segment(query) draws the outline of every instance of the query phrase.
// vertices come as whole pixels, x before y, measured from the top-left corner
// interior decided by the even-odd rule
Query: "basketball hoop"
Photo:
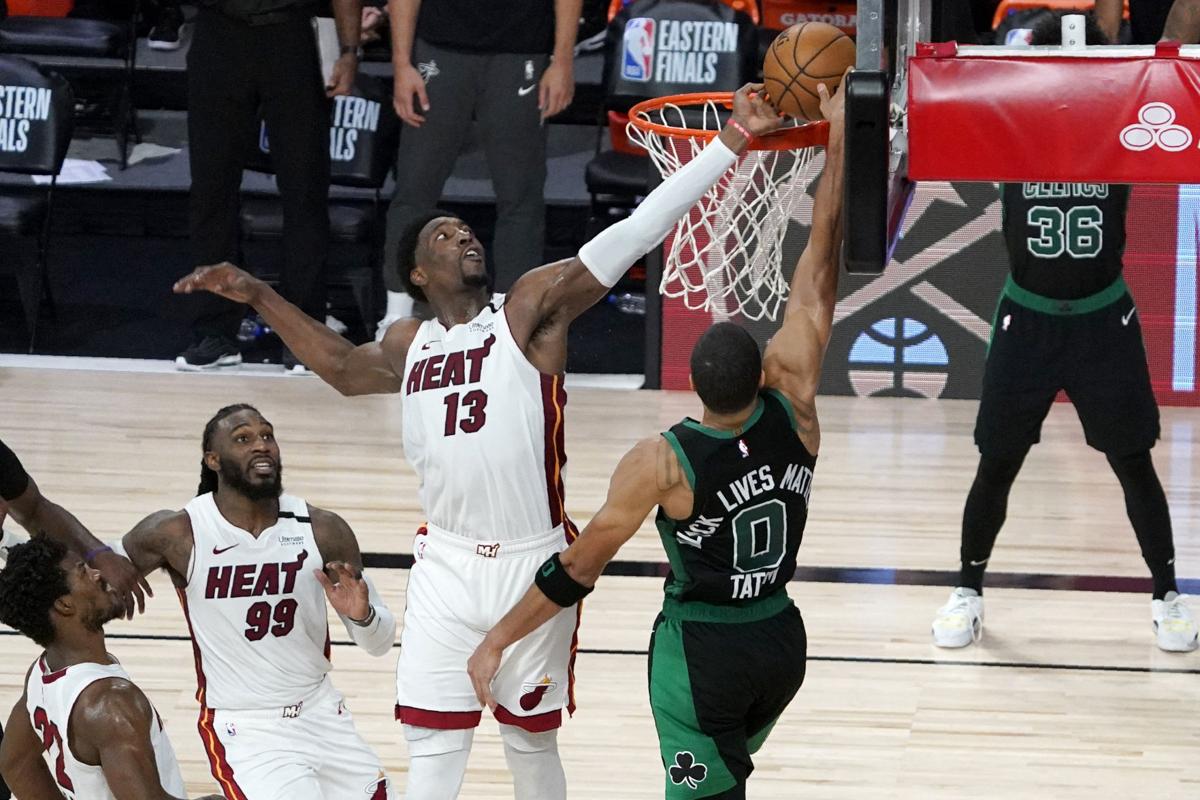
[[[689,309],[710,311],[719,320],[740,314],[748,320],[775,319],[789,289],[782,270],[784,237],[810,181],[818,149],[827,142],[828,122],[816,122],[784,128],[755,139],[734,165],[676,225],[665,255],[660,292],[666,297],[681,298]],[[697,93],[662,97],[643,101],[629,109],[628,139],[644,148],[665,180],[718,135],[732,108],[733,93]]]

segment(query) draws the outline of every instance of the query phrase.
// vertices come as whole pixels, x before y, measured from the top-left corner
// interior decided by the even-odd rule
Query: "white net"
[[[739,315],[749,320],[776,319],[789,290],[783,274],[783,246],[789,223],[806,193],[819,147],[809,147],[796,150],[747,150],[738,161],[677,224],[666,248],[660,292],[666,297],[681,298],[689,309],[709,311],[717,320]],[[645,121],[679,130],[676,135],[667,135],[638,127],[632,120],[627,128],[630,140],[646,149],[664,179],[696,155],[706,144],[705,138],[688,136],[682,129],[718,131],[727,115],[720,101],[711,99],[687,107],[668,103],[639,115]]]

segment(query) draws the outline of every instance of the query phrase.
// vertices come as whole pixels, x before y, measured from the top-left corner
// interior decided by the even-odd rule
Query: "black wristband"
[[[593,591],[593,587],[584,586],[571,577],[561,563],[560,554],[555,553],[538,568],[535,577],[535,584],[551,601],[564,608],[573,606]]]

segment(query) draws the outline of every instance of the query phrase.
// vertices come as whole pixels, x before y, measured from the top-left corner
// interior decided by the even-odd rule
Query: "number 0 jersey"
[[[503,296],[498,294],[474,319],[447,330],[436,318],[420,325],[407,354],[403,395],[403,429],[405,454],[419,476],[421,502],[430,524],[465,538],[494,542],[527,538],[551,531],[566,522],[563,494],[565,393],[560,375],[545,375],[531,365],[509,331]]]
[[[100,765],[88,765],[76,759],[71,747],[70,718],[77,700],[81,693],[96,681],[117,678],[132,682],[120,664],[79,663],[54,672],[50,670],[43,655],[35,663],[29,675],[26,687],[27,710],[34,729],[43,742],[44,756],[50,772],[63,795],[72,800],[114,800]],[[149,734],[161,786],[173,797],[186,797],[185,788],[175,753],[156,709]]]
[[[279,516],[275,524],[256,537],[227,521],[218,509],[212,493],[196,496],[185,508],[192,522],[193,546],[185,588],[179,592],[193,641],[198,681],[198,699],[206,709],[265,709],[292,706],[318,690],[331,666],[325,592],[313,572],[324,564],[314,538],[307,502],[285,494],[279,498]]]
[[[660,507],[656,522],[672,568],[664,584],[668,600],[742,606],[754,604],[783,590],[795,571],[797,553],[807,519],[808,505],[816,459],[798,438],[791,403],[775,389],[760,393],[758,405],[741,433],[711,429],[688,417],[663,434],[673,448],[694,494],[692,514],[685,520],[671,520]]]
[[[1125,219],[1130,187],[1123,185],[1055,183],[1019,183],[1002,185],[1002,225],[1013,278],[1020,287],[1036,294],[1059,300],[1072,300],[1092,295],[1108,287],[1121,276],[1125,243]]]

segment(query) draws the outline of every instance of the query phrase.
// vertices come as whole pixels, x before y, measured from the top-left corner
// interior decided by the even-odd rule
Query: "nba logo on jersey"
[[[654,47],[655,21],[649,18],[634,18],[627,21],[623,39],[624,52],[623,57],[622,78],[633,81],[647,82],[652,80]]]

